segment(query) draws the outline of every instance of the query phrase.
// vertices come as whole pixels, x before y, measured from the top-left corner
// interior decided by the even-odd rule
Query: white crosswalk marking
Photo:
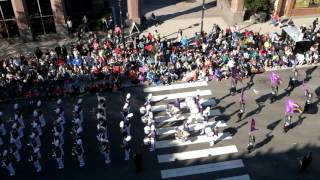
[[[177,130],[178,126],[170,126],[172,127],[158,128],[156,133],[161,134],[167,135],[176,133],[176,128]],[[209,122],[205,125],[210,126],[218,126],[220,128],[225,127],[227,126],[225,122],[221,121],[211,121],[213,122]],[[201,123],[197,123],[189,125],[190,130],[193,131],[198,131],[202,129],[203,128],[203,124]]]
[[[161,170],[161,174],[162,178],[167,178],[184,176],[198,174],[206,173],[211,172],[220,171],[224,170],[237,168],[244,167],[243,161],[239,159],[237,160],[225,161],[223,162],[206,164],[202,165],[192,166],[180,168],[173,169]]]
[[[192,96],[196,96],[197,94],[201,96],[203,96],[212,95],[212,94],[211,90],[201,90],[199,91],[193,91],[189,92],[177,93],[162,95],[152,96],[151,101],[151,102],[155,102],[163,100],[170,100],[180,98],[184,98]]]
[[[204,99],[202,98],[201,97],[200,102],[203,106],[212,106],[216,105],[216,101],[213,99]],[[167,105],[155,105],[157,106],[152,106],[151,111],[155,112],[159,112],[164,111],[167,109]],[[182,109],[187,107],[185,102],[181,102],[180,104],[180,108]]]
[[[218,180],[250,180],[250,179],[249,175],[240,175],[242,176],[237,176],[225,178],[217,179]]]
[[[210,143],[208,142],[212,141],[212,137],[209,137],[205,135],[201,135],[201,136],[194,137],[190,137],[187,141],[183,141],[175,139],[173,140],[169,140],[157,141],[156,143],[156,147],[157,149],[164,148],[179,146],[182,146],[195,144],[204,143]],[[232,139],[232,136],[230,135],[231,134],[227,132],[225,133],[219,133],[218,135],[218,139],[216,139],[220,141],[223,140],[227,140]]]
[[[186,113],[182,115],[177,117],[178,118],[172,117],[171,118],[167,116],[158,116],[154,118],[156,122],[163,122],[161,123],[168,122],[172,122],[179,121],[187,119],[188,116],[189,118],[190,113]],[[212,110],[210,110],[209,117],[221,115],[221,114],[220,110],[214,109]]]
[[[168,86],[162,86],[150,87],[143,89],[145,90],[143,91],[148,93],[161,91],[174,90],[184,88],[186,88],[206,86],[208,85],[206,81],[197,81],[199,82],[183,83],[175,84]]]
[[[153,104],[150,110],[154,112],[154,119],[156,123],[158,137],[155,146],[157,154],[158,162],[162,164],[170,163],[170,165],[174,165],[179,161],[179,168],[161,169],[161,179],[169,178],[173,178],[192,175],[196,175],[195,179],[201,179],[202,174],[210,173],[225,170],[232,173],[233,169],[244,168],[243,160],[239,159],[234,160],[230,154],[237,154],[238,150],[236,146],[232,144],[228,144],[232,138],[231,133],[223,131],[223,128],[227,127],[227,123],[223,121],[215,121],[211,118],[210,119],[207,125],[213,127],[217,126],[219,129],[218,138],[215,139],[216,144],[211,144],[213,141],[213,137],[209,137],[206,135],[199,135],[199,131],[202,130],[203,126],[201,118],[189,125],[190,131],[190,136],[184,141],[179,139],[175,139],[171,136],[176,133],[179,126],[183,125],[190,115],[184,101],[186,97],[195,96],[198,94],[201,96],[200,102],[204,108],[204,106],[210,106],[211,108],[217,104],[216,100],[212,96],[211,98],[212,92],[207,87],[207,82],[201,81],[202,82],[176,84],[167,86],[150,87],[145,89],[144,92],[153,93],[153,96],[151,100]],[[176,117],[169,117],[165,112],[167,107],[166,103],[172,103],[172,100],[179,98],[181,101],[180,106],[182,110],[182,114],[180,114]],[[222,177],[218,180],[250,180],[250,176],[246,174],[240,175],[237,173]],[[219,108],[210,109],[209,117],[213,117],[221,115],[221,112]],[[228,161],[218,162],[212,162],[211,157],[215,159],[222,157],[222,159],[228,158]],[[189,163],[189,160],[193,161],[187,166],[181,167],[184,161]],[[224,141],[223,146],[220,146],[220,141]],[[210,161],[205,164],[204,161]],[[165,153],[161,153],[165,149]],[[200,162],[203,164],[196,164]]]
[[[166,154],[162,155],[158,155],[158,161],[159,163],[170,162],[178,160],[185,160],[189,159],[202,158],[212,156],[210,157],[225,154],[235,153],[238,152],[238,151],[235,145],[230,145],[232,146],[228,146],[213,148],[205,149],[193,151],[189,151],[180,153]]]

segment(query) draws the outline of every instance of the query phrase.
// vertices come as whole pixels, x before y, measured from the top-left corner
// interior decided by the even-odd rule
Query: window
[[[11,1],[7,0],[9,1],[0,1],[0,38],[6,38],[15,37],[19,36],[19,32],[15,17],[15,15],[12,6]]]
[[[295,3],[295,8],[309,8],[320,7],[320,0],[296,0]]]
[[[32,32],[35,36],[45,34],[52,33],[56,33],[54,19],[50,0],[26,0],[26,2],[30,18],[30,23]]]

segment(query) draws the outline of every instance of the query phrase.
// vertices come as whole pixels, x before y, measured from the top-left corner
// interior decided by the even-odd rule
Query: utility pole
[[[203,31],[203,21],[204,17],[205,5],[205,0],[203,0],[202,5],[202,11],[201,24],[201,28],[200,33],[204,32]]]

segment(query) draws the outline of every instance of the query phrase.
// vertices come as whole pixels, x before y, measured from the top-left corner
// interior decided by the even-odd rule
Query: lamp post
[[[203,29],[203,21],[204,17],[205,5],[205,0],[203,0],[202,5],[202,13],[201,22],[201,26],[200,33],[202,33]]]

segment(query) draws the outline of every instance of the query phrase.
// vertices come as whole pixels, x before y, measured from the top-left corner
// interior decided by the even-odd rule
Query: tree
[[[252,13],[255,13],[261,11],[267,12],[271,12],[271,8],[272,8],[270,1],[271,0],[245,0],[245,5],[246,9]]]

